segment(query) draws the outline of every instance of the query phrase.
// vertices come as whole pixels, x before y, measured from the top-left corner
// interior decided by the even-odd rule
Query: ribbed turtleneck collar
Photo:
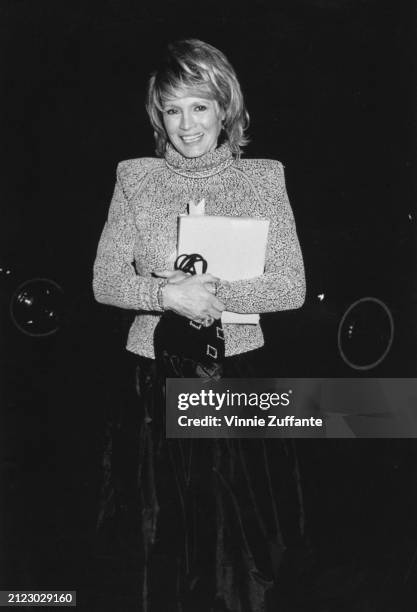
[[[228,143],[225,142],[213,151],[208,152],[201,156],[196,158],[187,158],[183,156],[169,143],[167,145],[165,159],[167,167],[175,173],[188,178],[206,178],[212,176],[221,172],[234,163],[234,159]]]

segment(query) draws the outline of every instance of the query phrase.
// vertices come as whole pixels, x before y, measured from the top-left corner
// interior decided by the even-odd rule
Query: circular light
[[[365,297],[353,303],[346,310],[340,322],[338,329],[338,348],[341,356],[347,365],[356,370],[370,370],[380,364],[387,355],[391,347],[394,336],[394,322],[391,312],[384,302],[374,297]]]
[[[30,336],[48,336],[54,333],[59,329],[62,317],[63,305],[63,292],[60,286],[52,280],[43,278],[36,278],[24,282],[17,288],[12,297],[10,303],[10,314],[13,322],[20,331]]]

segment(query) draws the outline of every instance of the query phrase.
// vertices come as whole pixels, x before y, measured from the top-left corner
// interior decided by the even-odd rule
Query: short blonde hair
[[[152,74],[149,80],[147,93],[146,108],[153,128],[156,145],[156,154],[162,157],[165,153],[168,138],[163,124],[162,113],[164,99],[171,97],[176,91],[189,89],[200,93],[215,100],[224,114],[223,128],[225,133],[225,138],[229,143],[233,155],[239,157],[241,153],[241,148],[249,142],[245,132],[249,124],[249,116],[245,106],[242,91],[234,69],[223,53],[211,45],[196,39],[187,39],[174,42],[168,45],[166,53],[161,64]]]

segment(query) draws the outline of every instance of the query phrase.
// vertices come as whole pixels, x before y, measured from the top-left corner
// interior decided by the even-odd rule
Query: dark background
[[[116,589],[100,582],[95,553],[95,527],[107,423],[132,402],[131,362],[123,347],[132,314],[96,304],[91,291],[92,264],[113,189],[117,161],[154,154],[153,136],[144,109],[145,86],[157,54],[168,40],[196,36],[224,50],[240,77],[251,119],[250,140],[246,156],[279,158],[286,167],[287,184],[305,260],[308,289],[306,305],[299,311],[263,316],[267,345],[265,371],[269,376],[318,377],[415,377],[417,368],[416,217],[416,3],[363,0],[279,0],[275,2],[143,3],[128,0],[76,3],[3,0],[0,8],[2,222],[0,226],[2,383],[2,588],[77,588],[86,593],[87,611],[104,592],[110,609],[124,609],[111,598]],[[307,505],[307,524],[322,579],[322,610],[341,610],[342,593],[349,589],[368,601],[380,597],[374,609],[345,604],[347,610],[380,610],[401,592],[406,606],[416,598],[410,586],[416,570],[412,560],[416,545],[416,447],[413,441],[361,441],[297,442]],[[350,369],[338,352],[337,329],[344,312],[354,302],[369,295],[382,300],[393,316],[395,332],[391,349],[379,366],[366,371]],[[51,278],[62,287],[65,299],[59,332],[44,338],[27,337],[12,324],[8,305],[20,283],[36,277]],[[340,585],[336,595],[326,594],[323,579]],[[339,581],[324,573],[341,566]],[[371,312],[365,322],[371,329],[378,317]],[[383,596],[375,585],[384,582]]]

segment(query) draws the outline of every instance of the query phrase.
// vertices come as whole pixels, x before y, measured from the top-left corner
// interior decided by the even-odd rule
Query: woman
[[[157,157],[128,160],[118,165],[116,185],[107,221],[100,240],[94,268],[94,294],[99,302],[137,311],[129,333],[127,349],[138,356],[137,385],[147,423],[141,430],[142,454],[138,462],[154,465],[153,447],[166,448],[182,499],[182,515],[184,526],[193,522],[183,498],[191,492],[179,483],[180,461],[174,453],[184,454],[184,448],[162,443],[163,434],[155,441],[155,431],[149,431],[149,422],[160,423],[162,408],[153,411],[156,382],[154,343],[154,331],[162,313],[167,310],[208,326],[226,310],[239,313],[259,313],[298,308],[304,302],[305,286],[303,263],[292,212],[287,198],[282,163],[271,160],[242,160],[240,151],[247,142],[245,135],[248,119],[239,83],[231,64],[219,50],[203,42],[191,39],[171,44],[162,63],[149,80],[147,110],[154,130]],[[173,270],[176,254],[178,216],[187,212],[188,204],[203,201],[207,215],[249,216],[270,219],[265,268],[263,275],[248,280],[226,281],[205,274],[189,275]],[[219,475],[213,511],[218,519],[212,535],[216,543],[216,575],[214,579],[217,599],[230,607],[237,592],[236,562],[232,573],[224,574],[226,553],[225,534],[229,529],[222,499],[228,494],[222,466],[225,460],[229,468],[234,458],[219,445],[214,443],[212,463],[206,471],[211,479],[213,470]],[[260,325],[224,324],[225,376],[254,375],[264,340]],[[158,478],[152,470],[152,478],[145,479],[141,472],[141,512],[148,522],[147,535],[143,544],[146,565],[157,534],[156,519],[161,502],[157,500]],[[185,546],[183,574],[190,576],[190,548],[189,543]],[[241,570],[247,574],[251,556],[245,544]],[[194,487],[193,496],[210,508],[206,488],[197,495]],[[193,459],[199,475],[207,467]],[[253,585],[247,587],[245,597],[254,598]],[[169,487],[168,468],[160,471]],[[194,566],[198,556],[196,544],[194,548]],[[212,537],[202,536],[208,546]],[[149,597],[144,595],[144,610]]]
[[[248,120],[239,84],[232,68],[222,53],[205,43],[192,40],[171,45],[164,65],[150,78],[147,108],[154,130],[158,157],[130,160],[119,164],[116,186],[107,222],[100,241],[94,271],[94,293],[99,302],[138,311],[129,334],[127,350],[147,358],[154,359],[153,334],[161,312],[170,309],[190,319],[218,318],[224,309],[241,313],[259,313],[298,308],[303,304],[305,289],[303,265],[292,213],[286,194],[282,164],[272,160],[244,160],[240,158],[241,148],[246,142],[244,134]],[[178,215],[186,212],[190,201],[199,202],[206,201],[206,213],[218,215],[268,217],[270,225],[265,273],[255,279],[218,283],[217,294],[213,295],[213,278],[209,275],[170,279],[165,270],[172,270],[176,252]],[[224,325],[226,357],[260,348],[264,342],[260,325]]]

